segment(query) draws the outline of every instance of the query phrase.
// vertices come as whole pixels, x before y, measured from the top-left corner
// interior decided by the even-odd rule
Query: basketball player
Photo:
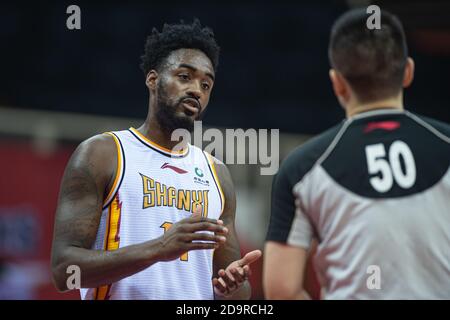
[[[305,261],[313,238],[317,238],[318,246],[314,262],[325,292],[324,297],[330,299],[450,299],[450,126],[446,124],[405,111],[403,104],[403,90],[413,81],[414,63],[408,56],[404,32],[400,20],[385,11],[381,13],[381,29],[370,30],[366,28],[367,13],[362,9],[348,12],[338,19],[332,28],[329,49],[331,67],[330,76],[335,95],[346,112],[346,120],[297,148],[287,157],[273,183],[272,212],[265,251],[264,284],[266,297],[270,299],[307,299],[303,289]]]
[[[192,130],[194,121],[200,119],[208,103],[214,83],[219,53],[219,48],[210,29],[202,27],[197,19],[191,24],[165,25],[162,31],[153,30],[146,43],[142,66],[146,76],[146,84],[150,92],[148,116],[142,127],[95,136],[82,143],[76,150],[66,168],[62,183],[56,216],[52,256],[53,279],[59,291],[67,290],[67,267],[74,264],[81,269],[81,299],[212,299],[217,298],[248,299],[251,293],[248,278],[250,271],[249,265],[261,256],[260,250],[253,251],[241,258],[234,226],[236,204],[233,184],[227,168],[212,156],[187,143],[178,151],[171,151],[178,141],[171,141],[171,133],[178,128]]]

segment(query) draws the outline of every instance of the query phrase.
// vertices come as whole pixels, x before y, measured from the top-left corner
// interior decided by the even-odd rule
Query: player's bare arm
[[[55,220],[54,237],[52,251],[52,268],[55,285],[61,291],[66,291],[67,267],[71,265],[77,265],[81,271],[81,287],[86,288],[91,288],[115,282],[140,271],[159,261],[169,261],[177,258],[183,253],[191,250],[214,249],[223,243],[227,230],[220,221],[197,216],[185,219],[173,225],[171,229],[159,238],[139,244],[127,246],[113,251],[92,250],[99,226],[102,211],[103,201],[111,188],[114,178],[117,159],[115,142],[111,136],[105,135],[98,135],[82,143],[73,154],[66,168],[62,182]],[[211,231],[215,234],[196,233],[196,231]],[[193,243],[192,240],[203,240],[209,243]]]
[[[242,259],[240,255],[240,248],[235,229],[235,222],[236,202],[235,191],[231,176],[227,167],[219,160],[215,159],[215,166],[217,173],[225,198],[225,204],[221,219],[228,230],[227,241],[219,248],[215,250],[213,263],[214,273],[213,282],[215,295],[216,299],[249,299],[251,295],[251,288],[249,284],[248,279],[251,273],[250,264],[261,257],[261,250],[255,250],[247,253]]]

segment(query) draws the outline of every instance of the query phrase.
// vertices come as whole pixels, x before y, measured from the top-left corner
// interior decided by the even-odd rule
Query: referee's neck
[[[355,115],[362,113],[379,109],[397,109],[402,110],[404,109],[403,102],[403,97],[401,94],[399,97],[391,98],[377,101],[369,103],[357,104],[353,106],[348,106],[346,109],[346,117],[349,118]]]

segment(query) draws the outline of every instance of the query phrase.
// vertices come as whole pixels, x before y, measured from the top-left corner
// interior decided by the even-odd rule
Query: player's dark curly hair
[[[149,71],[153,69],[158,71],[161,66],[163,61],[167,58],[172,51],[183,48],[192,49],[197,49],[203,52],[210,59],[215,70],[217,70],[218,65],[220,48],[216,42],[212,29],[208,27],[203,27],[197,18],[191,24],[187,24],[182,21],[178,24],[164,24],[162,31],[161,33],[154,27],[151,34],[146,41],[144,55],[141,56],[142,61],[141,68],[147,76]]]

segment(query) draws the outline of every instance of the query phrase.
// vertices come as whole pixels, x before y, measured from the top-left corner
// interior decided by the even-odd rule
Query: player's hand
[[[249,265],[254,262],[260,258],[262,254],[260,250],[255,250],[248,253],[242,258],[233,262],[225,269],[220,269],[218,272],[218,277],[213,279],[214,292],[216,296],[227,297],[231,296],[234,292],[238,290],[248,278],[251,274],[251,270]]]
[[[183,254],[192,250],[198,250],[215,249],[219,247],[222,243],[226,242],[226,236],[228,232],[227,228],[223,226],[223,221],[219,220],[206,218],[201,215],[202,206],[197,206],[192,217],[184,219],[172,225],[159,240],[159,249],[160,261],[170,261],[178,258]],[[208,232],[200,232],[202,231],[210,231]]]

